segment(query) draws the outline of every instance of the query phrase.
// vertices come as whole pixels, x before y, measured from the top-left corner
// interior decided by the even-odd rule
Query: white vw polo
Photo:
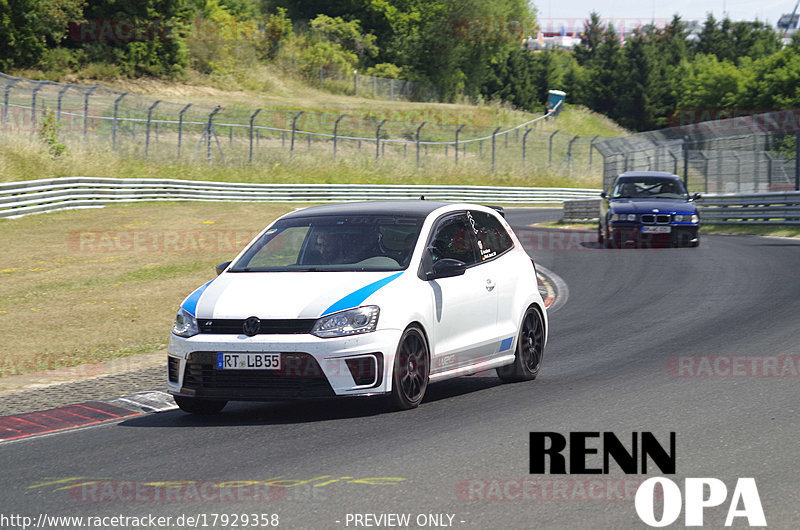
[[[168,347],[168,386],[181,410],[206,415],[219,412],[228,401],[259,401],[388,395],[394,409],[410,409],[421,403],[428,383],[491,369],[504,381],[532,380],[539,374],[547,337],[547,313],[538,290],[534,264],[499,211],[490,207],[419,200],[341,204],[308,208],[284,215],[261,232],[233,261],[217,266],[218,276],[189,295],[178,311]]]

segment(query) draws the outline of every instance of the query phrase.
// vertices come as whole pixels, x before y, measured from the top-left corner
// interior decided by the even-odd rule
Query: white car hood
[[[402,274],[402,272],[248,272],[244,273],[225,273],[195,291],[184,300],[182,307],[197,318],[222,319],[242,319],[255,316],[261,319],[285,319],[314,318],[361,305],[367,298]]]

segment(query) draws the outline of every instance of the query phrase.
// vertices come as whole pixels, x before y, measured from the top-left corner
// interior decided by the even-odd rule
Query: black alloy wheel
[[[393,374],[392,401],[394,408],[401,410],[407,410],[417,407],[423,399],[428,384],[429,372],[429,353],[426,339],[421,330],[415,326],[409,326],[401,337],[395,358]]]
[[[497,368],[498,377],[505,382],[515,382],[532,380],[537,377],[541,369],[544,351],[544,326],[541,314],[536,307],[530,306],[526,312],[521,323],[515,358],[511,364]]]

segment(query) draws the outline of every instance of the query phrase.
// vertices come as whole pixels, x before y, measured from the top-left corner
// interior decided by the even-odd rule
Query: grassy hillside
[[[35,133],[6,130],[0,133],[0,181],[67,176],[179,178],[248,182],[391,183],[478,184],[534,186],[599,186],[599,165],[584,168],[588,143],[577,154],[583,158],[581,164],[565,167],[561,160],[568,141],[575,135],[619,135],[627,133],[611,121],[580,107],[566,108],[558,118],[538,126],[528,140],[528,159],[522,164],[519,133],[506,143],[498,142],[497,169],[493,174],[487,164],[488,142],[469,144],[470,153],[455,166],[452,147],[432,146],[431,153],[418,169],[412,146],[389,145],[388,154],[375,164],[373,148],[352,142],[340,146],[340,156],[333,162],[330,141],[316,138],[313,148],[302,141],[291,158],[279,138],[273,138],[257,153],[255,165],[247,165],[244,157],[229,157],[225,164],[204,165],[202,153],[193,160],[189,156],[197,143],[196,135],[188,139],[187,156],[177,159],[172,148],[165,148],[163,156],[152,146],[149,160],[144,160],[141,137],[127,151],[111,152],[109,136],[89,136],[88,143],[81,137],[60,136],[69,153],[55,158],[48,146]],[[163,102],[246,109],[256,108],[329,113],[334,118],[339,114],[388,120],[411,131],[422,120],[455,130],[454,124],[467,124],[475,131],[499,127],[508,128],[535,118],[536,114],[516,110],[506,104],[488,103],[474,105],[466,103],[449,104],[378,100],[331,93],[306,84],[293,74],[274,67],[265,66],[249,74],[246,79],[195,76],[187,82],[178,83],[152,79],[122,80],[103,82],[106,86]],[[559,130],[552,157],[548,156],[547,141],[554,130]],[[64,81],[91,85],[101,81],[67,77]],[[246,147],[243,138],[239,143],[239,155],[243,154]],[[36,77],[34,72],[22,71],[15,74]],[[448,133],[437,140],[451,141]]]

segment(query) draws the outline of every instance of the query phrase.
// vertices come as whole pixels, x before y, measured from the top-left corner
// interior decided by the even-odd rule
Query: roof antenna
[[[424,195],[420,195],[420,199],[419,197],[420,200],[425,200],[425,199]]]

